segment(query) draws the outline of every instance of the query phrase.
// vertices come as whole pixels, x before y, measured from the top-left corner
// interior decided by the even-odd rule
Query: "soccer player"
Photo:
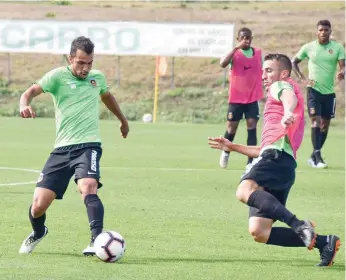
[[[316,234],[312,222],[305,220],[300,220],[285,207],[289,192],[295,180],[296,158],[296,153],[302,142],[304,131],[304,101],[297,84],[290,77],[292,67],[290,59],[286,55],[278,54],[267,54],[264,59],[262,79],[268,94],[264,112],[264,124],[263,128],[261,146],[246,146],[233,143],[223,137],[209,138],[209,147],[230,152],[234,151],[254,158],[259,157],[257,162],[252,167],[242,178],[236,193],[237,199],[249,206],[249,231],[257,242],[278,246],[319,248],[321,260],[319,266],[332,266],[335,255],[340,246],[340,238],[334,235],[325,236]],[[272,227],[276,219],[285,223],[291,228],[283,227]]]
[[[223,68],[229,66],[229,96],[228,101],[229,105],[227,115],[227,129],[224,137],[232,142],[235,136],[240,120],[245,116],[247,127],[247,145],[252,146],[257,145],[257,124],[259,117],[259,108],[258,101],[263,98],[263,94],[261,77],[262,69],[262,51],[251,46],[252,38],[252,31],[244,27],[238,30],[237,43],[233,50],[228,55],[221,59],[220,64]],[[222,150],[219,163],[221,168],[226,168],[229,160],[229,152]],[[250,168],[253,158],[248,156],[246,169]]]
[[[104,74],[100,71],[91,69],[94,57],[94,45],[89,38],[81,36],[72,41],[69,58],[70,66],[57,68],[45,74],[42,78],[23,93],[20,99],[20,115],[24,118],[35,118],[35,113],[30,104],[33,98],[43,93],[50,93],[54,101],[56,111],[55,115],[56,121],[56,135],[55,148],[50,155],[39,177],[34,194],[32,204],[29,209],[29,217],[33,230],[22,244],[19,253],[31,253],[39,242],[47,235],[49,229],[45,226],[46,212],[54,199],[62,199],[70,180],[73,175],[86,207],[91,233],[91,244],[83,251],[83,255],[94,255],[93,241],[103,231],[104,207],[97,193],[98,188],[102,187],[100,180],[100,167],[99,163],[102,153],[99,123],[99,95],[104,104],[120,120],[120,130],[122,137],[126,138],[129,131],[128,121],[123,114],[115,98],[109,91]]]
[[[298,77],[307,87],[307,106],[308,112],[311,122],[311,138],[313,149],[311,156],[308,162],[313,168],[326,168],[327,166],[322,157],[321,150],[326,140],[331,119],[335,117],[335,112],[336,100],[334,88],[334,81],[336,72],[337,64],[339,64],[340,70],[335,77],[339,80],[344,79],[345,73],[345,50],[342,44],[332,40],[330,38],[332,32],[331,27],[331,23],[327,20],[322,20],[317,23],[317,40],[306,44],[301,48],[292,61],[294,71]],[[309,77],[309,81],[301,72],[298,65],[305,58],[309,59],[308,65]]]

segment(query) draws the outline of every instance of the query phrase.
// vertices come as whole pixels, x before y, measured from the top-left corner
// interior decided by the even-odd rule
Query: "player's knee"
[[[248,121],[247,119],[247,129],[250,130],[255,129],[257,125],[257,120],[253,119],[249,119]]]
[[[249,233],[250,233],[254,240],[255,241],[261,243],[266,243],[268,240],[268,236],[267,232],[262,229],[263,228],[255,227],[250,227],[249,229]]]
[[[236,192],[236,198],[240,201],[244,203],[247,203],[249,196],[250,198],[251,193],[257,189],[257,185],[254,181],[250,180],[245,180],[241,182]]]
[[[314,127],[320,127],[321,123],[320,117],[311,117],[311,126]]]
[[[95,180],[97,179],[89,178],[79,179],[78,184],[79,190],[83,197],[84,197],[89,194],[96,194],[97,192],[98,182]]]
[[[49,205],[50,204],[46,202],[42,199],[35,199],[33,202],[31,209],[31,213],[34,218],[39,217],[45,213]]]
[[[330,122],[328,121],[322,121],[320,126],[321,130],[321,132],[326,133],[328,132]]]
[[[237,127],[231,126],[229,126],[227,130],[229,134],[235,134],[237,130]]]

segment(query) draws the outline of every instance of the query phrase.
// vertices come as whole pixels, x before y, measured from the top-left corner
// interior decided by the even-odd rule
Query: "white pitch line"
[[[205,172],[203,171],[210,172],[240,172],[246,170],[244,169],[226,169],[198,168],[176,168],[154,167],[101,167],[101,169],[105,169],[124,170],[141,170],[146,171],[144,170],[161,171],[179,171],[200,172]],[[295,172],[300,173],[335,173],[344,174],[345,172],[346,171],[340,170],[331,170],[333,169],[325,170],[320,170],[312,169],[310,170],[298,170]]]
[[[8,167],[0,167],[0,170],[7,170],[22,171],[27,172],[40,173],[41,171],[33,169],[20,168]]]
[[[25,185],[38,183],[36,181],[32,181],[30,182],[24,182],[12,183],[8,183],[0,184],[0,188],[2,186],[14,186]]]
[[[0,167],[0,170],[10,170],[19,171],[35,173],[39,173],[42,171],[31,169],[22,168],[4,167]],[[7,183],[4,183],[0,184],[0,186],[12,186],[27,185],[36,183],[36,181],[30,181],[28,182]]]

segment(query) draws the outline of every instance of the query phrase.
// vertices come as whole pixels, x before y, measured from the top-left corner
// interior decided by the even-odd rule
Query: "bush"
[[[71,1],[65,0],[58,0],[54,2],[58,5],[66,6],[69,5],[72,5]]]

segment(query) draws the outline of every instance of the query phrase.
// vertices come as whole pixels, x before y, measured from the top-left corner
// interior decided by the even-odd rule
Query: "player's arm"
[[[210,147],[210,148],[217,149],[230,152],[234,151],[247,156],[250,157],[255,158],[259,156],[260,152],[260,147],[258,146],[249,146],[238,144],[233,143],[227,139],[221,136],[219,137],[214,137],[216,138],[209,137],[208,139],[208,143]]]
[[[301,47],[301,48],[295,56],[293,57],[292,62],[292,67],[293,71],[298,78],[299,79],[302,81],[307,81],[306,77],[304,75],[300,70],[299,66],[298,65],[301,61],[308,57],[308,55],[307,44]]]
[[[117,117],[121,124],[120,123],[120,128],[122,136],[122,137],[126,138],[129,131],[129,127],[128,122],[126,118],[122,112],[118,103],[113,95],[108,91],[102,94],[101,95],[101,99],[102,101],[109,110]]]
[[[34,118],[37,116],[36,115],[30,104],[33,98],[41,94],[43,91],[40,85],[36,84],[34,84],[23,93],[20,98],[20,113],[21,117],[26,118]]]
[[[298,78],[299,79],[303,81],[306,81],[306,77],[304,75],[300,70],[299,66],[298,65],[302,60],[296,57],[295,56],[292,60],[292,68],[295,74]]]
[[[220,59],[220,66],[223,68],[227,67],[233,59],[234,56],[236,51],[239,49],[243,48],[245,45],[245,40],[241,40],[243,41],[238,42],[231,52],[229,54],[224,57]]]
[[[298,103],[298,100],[293,90],[285,88],[281,91],[280,100],[282,102],[284,109],[284,116],[282,119],[281,124],[285,127],[287,127],[293,124],[295,120],[294,111]]]
[[[337,74],[337,79],[339,80],[343,80],[345,77],[345,59],[340,59],[342,60],[338,60],[338,65],[339,63],[340,70]]]
[[[229,146],[231,147],[231,151],[237,152],[244,155],[252,158],[256,158],[259,157],[260,151],[261,150],[260,146],[250,146],[238,144],[233,143]]]

